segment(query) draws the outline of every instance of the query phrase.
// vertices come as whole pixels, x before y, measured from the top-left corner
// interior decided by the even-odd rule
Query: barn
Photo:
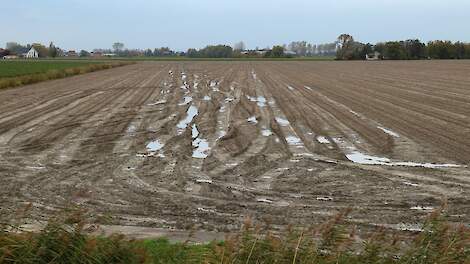
[[[25,55],[26,58],[37,58],[39,57],[39,53],[33,46]]]

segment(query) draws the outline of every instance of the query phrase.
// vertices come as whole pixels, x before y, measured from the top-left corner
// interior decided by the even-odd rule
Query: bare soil
[[[470,223],[470,172],[466,166],[470,161],[470,61],[417,61],[413,62],[149,62],[33,85],[0,91],[0,196],[1,218],[11,218],[21,206],[32,203],[33,219],[41,220],[72,204],[79,204],[99,216],[110,216],[114,231],[120,229],[127,234],[135,230],[195,229],[204,231],[225,232],[239,229],[246,216],[258,221],[267,221],[280,228],[289,224],[306,225],[322,222],[341,210],[351,207],[353,211],[347,220],[365,230],[379,226],[395,229],[419,229],[418,225],[427,214],[446,200],[449,206],[449,219],[454,222]],[[347,155],[359,154],[390,160],[390,164],[406,164],[404,166],[354,164]],[[429,168],[437,164],[454,164],[449,167]]]

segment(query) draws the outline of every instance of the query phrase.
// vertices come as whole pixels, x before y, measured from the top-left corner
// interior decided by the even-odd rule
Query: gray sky
[[[14,0],[8,2],[7,8],[3,10],[0,16],[0,46],[5,46],[5,42],[16,41],[24,44],[35,42],[48,43],[52,41],[62,48],[75,49],[111,48],[113,42],[119,41],[125,43],[127,48],[151,48],[167,46],[177,50],[185,50],[190,47],[201,48],[208,44],[232,44],[243,39],[249,48],[262,47],[286,43],[295,40],[304,40],[314,43],[333,42],[340,33],[349,33],[362,42],[372,42],[418,38],[424,41],[436,39],[470,41],[469,18],[470,0],[292,0],[288,1],[268,0],[174,0],[170,1],[152,0]]]

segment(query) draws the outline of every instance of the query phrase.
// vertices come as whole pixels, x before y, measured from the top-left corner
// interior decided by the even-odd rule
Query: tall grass
[[[47,72],[14,77],[4,78],[0,78],[0,89],[4,88],[8,88],[31,84],[49,80],[59,79],[81,74],[83,74],[118,67],[136,63],[134,62],[114,62],[110,63],[106,63],[94,64],[83,66],[64,69],[56,69],[47,71]]]
[[[222,242],[215,241],[204,245],[198,245],[187,243],[170,243],[167,239],[147,240],[130,240],[121,235],[101,236],[91,235],[98,227],[86,223],[84,211],[75,210],[62,217],[55,217],[39,232],[22,232],[17,224],[2,224],[0,231],[0,263],[175,263],[239,264],[255,263],[284,264],[307,263],[325,264],[342,263],[354,264],[373,263],[470,263],[470,230],[466,227],[453,225],[447,222],[441,209],[432,213],[424,223],[422,233],[412,236],[380,229],[361,242],[356,235],[355,228],[344,221],[348,211],[343,212],[324,224],[303,229],[290,227],[280,234],[271,232],[269,227],[254,226],[251,221],[246,221],[242,230],[229,236]]]

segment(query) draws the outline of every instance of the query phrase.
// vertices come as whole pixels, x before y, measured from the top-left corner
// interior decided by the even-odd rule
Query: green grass
[[[13,77],[28,75],[32,74],[45,73],[52,70],[62,70],[70,68],[81,67],[93,64],[101,63],[103,62],[85,61],[65,61],[53,60],[55,61],[47,60],[38,60],[10,61],[6,60],[4,61],[0,61],[0,78]]]
[[[99,61],[66,61],[44,60],[40,60],[36,61],[16,61],[0,62],[0,73],[7,77],[0,77],[0,89],[5,88],[9,88],[41,82],[51,80],[63,78],[86,73],[118,67],[136,63],[131,61],[109,61],[105,62]]]
[[[227,237],[225,241],[217,241],[200,245],[188,243],[171,243],[164,238],[151,240],[130,240],[121,235],[101,236],[91,235],[97,228],[86,224],[84,211],[72,211],[68,214],[51,219],[42,231],[36,233],[21,231],[17,225],[7,224],[0,225],[0,263],[91,263],[135,263],[182,264],[186,263],[215,264],[247,264],[256,263],[297,264],[302,263],[331,264],[335,263],[348,264],[380,263],[387,264],[403,263],[410,264],[443,264],[470,263],[470,228],[463,226],[457,226],[446,222],[445,212],[441,209],[431,214],[423,225],[423,231],[413,236],[387,230],[379,229],[359,243],[355,231],[355,227],[345,221],[348,211],[339,214],[324,224],[302,228],[289,227],[284,232],[273,234],[268,226],[253,226],[250,221],[246,221],[242,230]]]

